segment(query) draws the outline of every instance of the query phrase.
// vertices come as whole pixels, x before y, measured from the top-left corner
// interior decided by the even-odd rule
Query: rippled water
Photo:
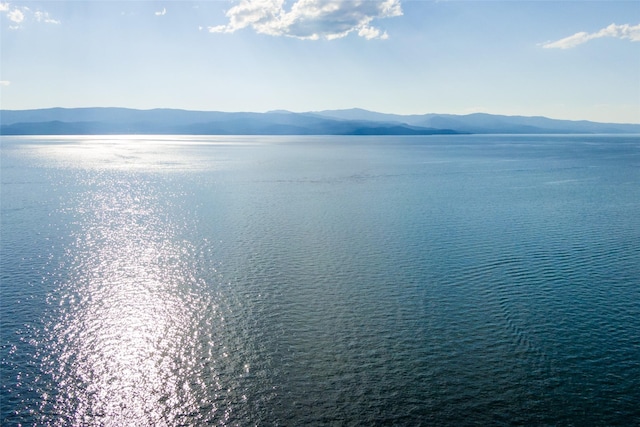
[[[3,425],[323,425],[513,425],[640,425],[640,139],[636,136],[306,137],[2,137],[1,319],[1,421]]]

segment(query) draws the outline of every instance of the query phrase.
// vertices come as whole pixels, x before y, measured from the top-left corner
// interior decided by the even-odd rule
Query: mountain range
[[[121,108],[52,108],[29,110],[0,110],[0,135],[65,135],[108,134],[171,134],[194,135],[423,135],[446,134],[525,134],[598,133],[640,133],[640,124],[623,124],[560,120],[543,117],[505,116],[480,113],[465,115],[435,114],[413,115],[401,115],[380,113],[359,109],[333,110],[299,113],[284,111],[273,111],[262,113],[195,111],[172,109],[141,110]]]

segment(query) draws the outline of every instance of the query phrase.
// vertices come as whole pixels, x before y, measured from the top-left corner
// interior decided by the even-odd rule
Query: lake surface
[[[171,426],[180,425],[640,425],[640,138],[636,136],[500,136],[356,137],[179,137],[163,136],[1,137],[1,425]]]

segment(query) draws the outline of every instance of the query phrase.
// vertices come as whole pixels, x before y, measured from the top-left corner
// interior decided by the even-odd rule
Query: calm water
[[[640,425],[640,137],[601,136],[316,137],[30,137],[1,139],[1,424],[6,425],[305,425]]]

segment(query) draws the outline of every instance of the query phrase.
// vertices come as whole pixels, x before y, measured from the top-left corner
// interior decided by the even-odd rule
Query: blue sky
[[[0,75],[1,109],[22,109],[52,107],[116,106],[146,109],[158,107],[224,111],[265,111],[277,109],[309,111],[358,107],[383,112],[403,114],[483,112],[514,115],[542,115],[555,118],[640,123],[640,1],[564,1],[236,0],[195,2],[181,1],[0,1],[1,61]]]

